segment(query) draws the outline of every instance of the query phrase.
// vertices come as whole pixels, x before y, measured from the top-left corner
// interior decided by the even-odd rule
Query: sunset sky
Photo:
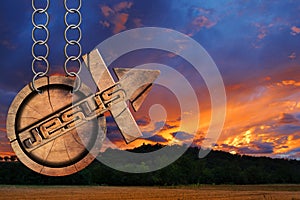
[[[223,131],[215,146],[215,150],[223,150],[228,152],[258,156],[282,157],[287,158],[300,159],[300,1],[285,0],[263,1],[258,0],[246,1],[157,0],[135,0],[130,1],[110,0],[95,0],[91,1],[83,1],[82,12],[83,52],[88,53],[100,43],[111,36],[130,29],[142,27],[159,27],[173,29],[191,37],[204,47],[216,64],[223,78],[227,97],[227,108],[226,119]],[[205,137],[210,122],[211,112],[210,97],[204,81],[195,71],[190,64],[178,56],[156,50],[145,50],[131,53],[119,59],[108,67],[130,67],[147,63],[162,63],[175,69],[186,77],[196,92],[200,109],[200,119],[199,128],[195,137],[187,131],[178,132],[178,127],[181,121],[178,101],[168,89],[155,85],[140,111],[134,115],[144,134],[144,138],[126,145],[111,117],[107,115],[108,131],[108,138],[120,148],[131,148],[145,143],[154,144],[159,143],[168,145],[176,133],[181,144],[193,140],[193,146],[200,146]],[[0,52],[2,64],[0,68],[0,155],[13,154],[7,138],[5,125],[7,112],[10,104],[17,93],[32,80],[31,63],[32,59],[31,52],[32,41],[31,36],[32,25],[31,20],[31,0],[12,0],[10,1],[0,1]],[[51,1],[49,13],[51,17],[49,28],[51,33],[49,44],[51,50],[49,60],[51,64],[50,74],[63,74],[64,57],[63,53],[64,43],[63,32],[65,27],[63,21],[64,12],[63,1]],[[148,110],[152,104],[161,104],[166,110],[166,124],[157,117],[157,121],[149,123]],[[199,117],[191,114],[188,119],[193,120]],[[189,101],[188,95],[186,101],[187,105]],[[177,84],[175,79],[173,85]]]

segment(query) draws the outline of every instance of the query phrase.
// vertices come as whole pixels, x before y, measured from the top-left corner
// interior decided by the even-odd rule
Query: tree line
[[[110,168],[96,160],[84,170],[72,175],[64,177],[50,177],[38,174],[25,167],[21,162],[0,162],[0,184],[53,185],[101,185],[124,186],[152,186],[205,184],[261,184],[300,183],[300,161],[283,159],[274,159],[266,157],[256,157],[236,155],[220,151],[211,151],[205,158],[199,159],[198,156],[199,148],[189,148],[180,158],[170,165],[164,168],[154,172],[138,174],[138,173],[133,174],[119,171]],[[162,147],[161,145],[144,145],[131,151],[142,153],[156,150]],[[147,167],[148,163],[140,163],[138,167]],[[110,149],[103,153],[111,153],[118,150]],[[179,148],[177,147],[168,147],[171,148]]]
[[[18,157],[14,155],[8,156],[9,155],[5,156],[0,156],[0,162],[11,162],[9,161],[13,162],[19,160],[16,158]]]

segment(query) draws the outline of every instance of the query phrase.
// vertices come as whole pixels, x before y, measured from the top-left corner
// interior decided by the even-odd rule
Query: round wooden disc
[[[87,166],[92,162],[99,151],[106,134],[106,126],[105,117],[101,116],[93,120],[88,121],[80,125],[73,128],[69,128],[73,124],[63,124],[74,116],[69,113],[75,113],[79,116],[80,112],[75,110],[72,106],[76,102],[86,98],[92,94],[83,83],[79,91],[75,93],[71,93],[75,79],[68,77],[56,76],[39,78],[35,83],[38,89],[44,91],[40,94],[32,90],[30,84],[23,88],[15,98],[9,110],[7,121],[7,133],[13,149],[21,162],[31,169],[42,174],[52,176],[62,176],[72,174],[81,170]],[[69,108],[72,110],[68,112],[64,111]]]

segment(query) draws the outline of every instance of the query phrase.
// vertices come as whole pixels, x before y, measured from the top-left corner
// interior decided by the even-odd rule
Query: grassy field
[[[201,199],[205,200],[218,199],[224,200],[247,199],[284,200],[288,199],[293,200],[300,199],[300,185],[258,185],[236,186],[230,185],[210,186],[206,185],[202,186],[189,186],[167,187],[117,187],[95,186],[8,186],[0,186],[0,199],[54,199],[52,200],[61,199],[65,200],[72,199],[86,199],[109,200],[149,199],[154,200],[186,200]]]

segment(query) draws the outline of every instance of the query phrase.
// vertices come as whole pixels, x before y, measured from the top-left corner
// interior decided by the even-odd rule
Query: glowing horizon
[[[141,27],[164,27],[176,30],[189,36],[203,46],[215,62],[224,80],[227,98],[227,109],[225,125],[221,135],[214,149],[240,154],[278,158],[300,159],[300,20],[300,2],[290,2],[279,0],[270,2],[264,1],[239,2],[233,1],[205,1],[199,0],[188,2],[184,0],[165,2],[164,0],[146,1],[127,0],[129,1],[115,0],[117,1],[85,2],[82,8],[83,18],[83,31],[84,35],[82,40],[83,52],[88,53],[98,44],[113,35],[129,29]],[[5,126],[8,107],[18,91],[32,80],[33,75],[31,71],[31,7],[30,3],[22,3],[13,0],[0,2],[1,17],[0,26],[0,49],[2,57],[2,65],[0,69],[0,155],[14,155],[7,139]],[[172,93],[166,88],[154,86],[140,111],[134,115],[147,138],[138,139],[127,146],[112,119],[107,114],[108,138],[117,146],[124,149],[137,147],[144,143],[169,145],[178,129],[181,114],[178,103]],[[195,116],[193,112],[185,114],[190,121],[200,118],[199,128],[194,138],[193,145],[200,146],[205,138],[210,122],[211,114],[211,104],[208,90],[202,78],[187,61],[173,54],[166,52],[146,50],[131,53],[119,59],[111,65],[110,69],[116,67],[132,67],[146,63],[161,63],[170,66],[182,74],[189,81],[196,93],[200,110],[200,116]],[[64,74],[62,68],[64,60],[63,49],[64,43],[62,35],[64,27],[63,21],[57,20],[63,16],[62,1],[51,6],[51,12],[56,14],[50,26],[52,34],[49,42],[51,53],[49,58],[51,65],[50,75]],[[163,124],[163,117],[154,122],[149,121],[148,111],[152,104],[161,104],[166,111],[166,122]],[[184,130],[178,133],[178,145],[190,142],[193,138],[189,130],[189,125],[185,125]],[[170,78],[170,82],[183,90],[178,82]],[[16,9],[17,15],[11,12],[12,7]],[[182,45],[180,50],[184,51],[186,46]],[[186,105],[190,97],[186,96]]]

